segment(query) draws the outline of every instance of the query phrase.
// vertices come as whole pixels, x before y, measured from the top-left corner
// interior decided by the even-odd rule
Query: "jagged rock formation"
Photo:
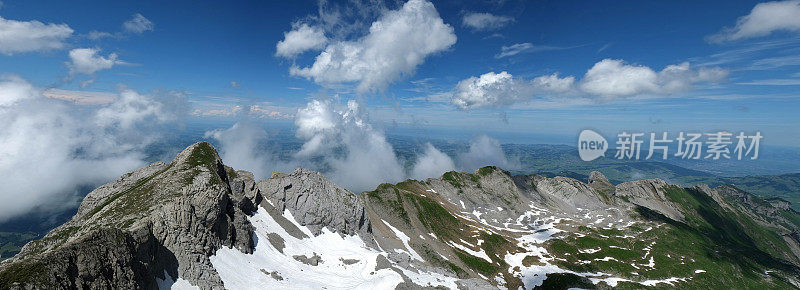
[[[258,188],[267,199],[280,211],[289,210],[300,224],[307,226],[316,235],[320,234],[323,227],[328,227],[333,231],[349,235],[370,233],[369,221],[366,216],[363,201],[354,194],[328,180],[320,173],[304,169],[298,169],[290,174],[276,173],[270,179],[258,182]]]
[[[512,174],[495,167],[484,167],[473,173],[447,172],[440,178],[380,185],[376,190],[355,194],[333,183],[319,173],[299,168],[290,174],[276,173],[267,180],[255,181],[252,174],[225,166],[211,145],[203,142],[188,147],[169,164],[158,162],[125,175],[87,194],[75,217],[40,240],[27,244],[19,255],[0,264],[0,288],[24,289],[37,288],[149,288],[190,285],[203,289],[262,287],[322,288],[328,286],[415,289],[431,287],[470,289],[536,287],[570,288],[663,286],[696,287],[800,287],[797,277],[800,272],[800,216],[783,200],[761,199],[730,186],[681,188],[657,179],[613,184],[599,172],[592,172],[587,183],[570,178]]]
[[[209,143],[198,143],[184,150],[169,165],[159,162],[125,175],[116,181],[102,186],[88,194],[74,218],[46,235],[43,239],[27,244],[17,256],[3,263],[3,288],[133,288],[156,288],[156,278],[164,279],[166,273],[173,277],[180,277],[204,288],[222,288],[223,284],[208,258],[222,246],[233,246],[245,252],[253,251],[252,228],[245,216],[254,210],[259,195],[251,175],[234,173],[232,169],[224,167],[214,148]]]

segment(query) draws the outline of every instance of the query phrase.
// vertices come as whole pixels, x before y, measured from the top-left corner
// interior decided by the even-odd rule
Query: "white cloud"
[[[72,35],[73,31],[67,24],[47,24],[37,21],[22,21],[10,20],[0,17],[0,53],[8,55],[19,53],[60,49],[64,47],[64,41]]]
[[[264,144],[268,137],[266,132],[261,128],[249,122],[238,122],[230,128],[223,130],[216,130],[205,132],[205,138],[213,138],[219,142],[220,156],[224,160],[225,164],[239,170],[247,170],[254,174],[257,179],[264,179],[269,177],[271,173],[276,167],[277,162],[268,153],[261,149],[261,144]]]
[[[506,106],[526,101],[540,94],[556,95],[565,93],[572,89],[574,81],[574,77],[570,77],[560,78],[557,74],[541,76],[529,81],[514,78],[511,74],[504,71],[500,73],[489,72],[478,77],[473,77],[460,81],[456,86],[451,102],[458,107],[462,109],[469,109],[483,107],[497,107]]]
[[[73,76],[77,74],[82,74],[91,75],[98,71],[112,68],[115,65],[125,63],[122,61],[117,59],[118,56],[114,53],[109,54],[106,58],[98,54],[101,50],[93,48],[81,48],[77,49],[74,49],[69,52],[70,62],[66,64],[70,69],[69,73]]]
[[[354,41],[337,41],[329,43],[324,51],[317,56],[312,66],[303,68],[294,66],[289,70],[292,75],[305,77],[321,84],[358,83],[357,90],[363,92],[384,90],[393,82],[399,78],[413,74],[415,70],[429,55],[446,50],[456,42],[456,37],[451,26],[443,22],[433,4],[424,0],[410,0],[399,9],[385,12],[378,20],[372,23],[368,34]]]
[[[658,72],[646,66],[626,64],[623,60],[604,59],[589,69],[579,82],[572,76],[562,78],[555,74],[540,76],[528,81],[514,77],[506,72],[496,73],[490,72],[477,77],[471,77],[459,82],[452,93],[451,103],[462,109],[470,109],[484,107],[500,107],[537,101],[547,103],[555,99],[571,98],[570,102],[577,104],[585,104],[585,101],[575,101],[580,98],[611,100],[618,98],[644,95],[653,96],[667,95],[687,91],[699,83],[714,83],[722,81],[727,77],[729,71],[716,67],[704,67],[693,70],[688,62],[669,66]]]
[[[533,45],[530,43],[520,43],[509,46],[502,46],[501,48],[501,52],[494,57],[497,58],[502,58],[504,57],[516,55],[520,53],[524,52],[533,48]]]
[[[323,49],[328,40],[321,27],[310,26],[307,24],[303,23],[293,25],[293,30],[284,33],[284,40],[278,42],[276,46],[276,56],[288,58],[292,58],[304,52],[315,49]]]
[[[567,47],[563,47],[544,45],[534,45],[530,43],[519,43],[509,46],[502,46],[500,53],[496,54],[495,58],[499,59],[502,58],[516,55],[521,53],[534,52],[548,51],[569,49],[578,47],[580,46]]]
[[[498,141],[484,135],[476,137],[470,144],[469,150],[458,155],[458,163],[430,144],[426,144],[421,153],[413,161],[407,173],[382,131],[373,127],[357,102],[350,100],[344,108],[329,100],[313,100],[297,112],[295,122],[296,129],[295,135],[304,142],[300,149],[289,156],[275,154],[279,151],[269,147],[266,132],[251,122],[240,122],[227,129],[206,132],[206,138],[213,138],[220,143],[218,148],[227,164],[239,169],[250,170],[258,177],[266,178],[271,171],[289,171],[296,167],[302,167],[320,171],[333,181],[355,192],[373,189],[382,182],[396,183],[410,177],[420,179],[439,176],[445,172],[457,169],[471,171],[486,165],[494,165],[509,169],[519,168],[519,162],[507,159]]]
[[[623,60],[604,59],[589,69],[582,79],[580,87],[583,92],[608,98],[646,94],[669,94],[688,90],[693,84],[701,82],[718,82],[727,77],[728,71],[716,67],[712,68],[701,68],[695,71],[691,69],[688,62],[668,66],[658,73],[646,66],[625,64]]]
[[[565,93],[572,90],[575,78],[571,76],[563,78],[559,77],[558,73],[553,73],[555,74],[540,76],[535,78],[531,81],[531,85],[535,90],[550,93]]]
[[[493,30],[501,28],[505,26],[514,21],[514,18],[506,16],[499,16],[488,13],[468,13],[464,15],[462,21],[462,25],[469,27],[477,31]]]
[[[304,160],[309,160],[316,157],[324,158],[330,169],[327,173],[333,181],[357,192],[372,189],[379,184],[385,182],[399,182],[405,177],[405,173],[396,156],[393,149],[381,131],[375,129],[364,119],[365,115],[361,110],[358,103],[354,101],[349,101],[345,110],[337,111],[330,101],[313,100],[304,108],[298,111],[295,122],[297,129],[296,136],[306,142],[294,157]]]
[[[76,206],[76,190],[79,186],[92,185],[109,181],[124,173],[145,165],[143,149],[159,138],[160,132],[180,115],[180,108],[164,102],[164,96],[139,95],[131,91],[123,93],[122,101],[99,107],[83,107],[80,111],[65,102],[43,96],[41,91],[20,78],[7,76],[0,79],[0,123],[3,127],[0,132],[0,175],[7,178],[0,186],[0,221],[23,214],[35,209],[42,210],[62,209]],[[145,111],[151,114],[130,113],[135,111]],[[158,107],[154,111],[148,107]]]
[[[421,180],[428,178],[440,177],[445,172],[451,171],[457,169],[452,159],[446,154],[440,151],[431,144],[426,142],[423,153],[417,156],[417,159],[412,170],[410,178]]]
[[[506,156],[500,145],[499,141],[486,135],[479,135],[471,140],[469,150],[466,152],[458,154],[457,158],[459,168],[469,172],[485,166],[497,166],[504,169],[515,169],[519,167],[518,161],[509,160]]]
[[[228,86],[228,87],[233,88],[240,88],[241,86],[241,84],[235,81],[231,81]]]
[[[596,64],[586,72],[582,80],[581,89],[590,94],[607,96],[622,95],[632,95],[642,93],[653,93],[659,91],[658,80],[658,74],[648,67],[636,65],[629,65],[620,60],[604,59]]]
[[[498,74],[493,72],[486,73],[478,77],[471,77],[458,83],[456,87],[456,91],[453,100],[453,104],[463,109],[491,106],[495,106],[506,105],[515,102],[517,98],[522,96],[518,90],[518,88],[511,74],[504,71]]]
[[[137,34],[141,34],[147,31],[153,31],[155,24],[138,12],[131,17],[133,18],[123,23],[124,30],[128,32]]]
[[[790,31],[795,32],[800,31],[800,6],[800,0],[792,0],[790,1],[779,1],[760,3],[755,6],[748,15],[739,18],[735,26],[731,28],[726,28],[717,34],[711,35],[708,39],[713,42],[719,42],[736,40],[764,36],[768,35],[775,31]]]

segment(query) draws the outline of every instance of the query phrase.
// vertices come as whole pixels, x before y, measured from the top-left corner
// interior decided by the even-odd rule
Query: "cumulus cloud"
[[[16,53],[61,49],[65,46],[64,41],[73,34],[73,30],[66,24],[47,24],[37,21],[22,21],[10,20],[0,17],[0,53],[7,55],[12,55]]]
[[[141,95],[132,91],[121,92],[120,101],[103,106],[76,109],[67,102],[43,96],[42,91],[19,77],[5,76],[0,81],[0,122],[3,126],[0,135],[0,172],[6,179],[0,186],[0,199],[7,202],[0,203],[0,221],[37,209],[43,211],[73,207],[77,205],[75,191],[79,186],[95,184],[111,180],[124,173],[145,165],[143,149],[157,140],[160,132],[180,115],[181,108],[173,105],[178,102],[167,103],[164,96]]]
[[[98,71],[112,68],[115,65],[124,63],[123,61],[119,60],[117,54],[112,53],[105,57],[98,54],[101,50],[94,48],[81,48],[77,49],[74,49],[69,52],[70,62],[66,63],[69,68],[69,74],[73,76],[79,74],[91,75]]]
[[[574,99],[595,99],[612,100],[617,98],[644,95],[658,96],[687,91],[699,83],[716,83],[724,80],[728,76],[728,71],[718,67],[703,67],[693,70],[688,62],[668,66],[659,72],[645,66],[628,64],[621,60],[604,59],[589,69],[579,82],[574,76],[561,77],[557,74],[540,76],[528,81],[514,77],[506,72],[496,73],[490,72],[477,77],[471,77],[459,82],[452,93],[451,103],[462,109],[470,109],[484,107],[501,107],[528,102],[540,98],[546,100],[560,99],[566,97]]]
[[[422,180],[427,178],[440,177],[443,173],[457,169],[451,157],[437,149],[430,143],[426,143],[424,147],[424,151],[418,156],[410,175],[411,178]]]
[[[291,58],[296,56],[304,52],[314,49],[322,49],[328,41],[322,28],[320,27],[311,26],[305,23],[294,24],[292,30],[284,33],[284,40],[278,42],[276,46],[276,56]]]
[[[382,182],[396,183],[407,178],[422,179],[432,177],[438,177],[445,172],[457,169],[471,171],[486,165],[494,165],[510,169],[519,168],[518,162],[507,159],[498,141],[482,134],[472,140],[468,150],[458,155],[458,162],[428,143],[416,157],[409,161],[408,172],[396,155],[393,147],[387,140],[383,132],[370,124],[366,114],[355,100],[348,101],[346,106],[340,106],[330,100],[313,100],[297,111],[295,121],[296,130],[295,135],[304,142],[299,149],[289,155],[278,155],[269,145],[267,134],[252,122],[246,121],[240,122],[227,129],[206,132],[206,137],[217,140],[222,157],[227,164],[239,169],[250,170],[258,177],[266,178],[271,171],[289,171],[296,167],[303,167],[319,171],[338,184],[355,192],[373,189]]]
[[[501,28],[509,24],[514,21],[514,18],[506,16],[501,16],[495,15],[488,13],[477,13],[471,12],[464,15],[462,19],[462,25],[470,28],[476,31],[480,31],[493,30]]]
[[[456,42],[456,37],[451,26],[444,23],[433,4],[424,0],[410,0],[397,10],[386,11],[371,26],[367,35],[352,41],[333,41],[317,56],[312,66],[301,68],[293,65],[290,70],[290,74],[311,79],[321,84],[358,83],[357,90],[363,92],[383,90],[400,77],[411,75],[420,64],[430,55],[446,50]]]
[[[748,15],[739,18],[735,26],[723,29],[722,31],[714,35],[709,36],[708,40],[712,42],[720,42],[744,39],[769,35],[775,31],[786,31],[795,32],[800,31],[800,0],[792,0],[790,1],[779,1],[760,3],[755,6]]]
[[[375,188],[380,183],[401,181],[405,176],[404,170],[397,158],[392,147],[388,142],[382,131],[374,129],[367,121],[364,113],[357,102],[351,100],[347,104],[347,108],[342,110],[336,110],[330,101],[313,100],[304,108],[298,111],[295,122],[297,129],[296,134],[298,138],[304,140],[304,144],[295,157],[302,160],[308,160],[321,157],[330,169],[328,173],[332,180],[356,192]]]
[[[135,13],[132,17],[133,18],[123,23],[123,27],[125,31],[130,33],[141,34],[145,32],[154,30],[154,23],[139,13]]]
[[[692,84],[702,82],[718,82],[727,77],[727,71],[720,68],[701,68],[695,71],[691,69],[688,62],[668,66],[658,73],[646,66],[626,64],[623,60],[604,59],[589,69],[582,79],[581,90],[587,93],[607,97],[640,95],[638,94],[668,94],[688,90]]]
[[[457,155],[458,165],[463,171],[473,171],[485,166],[497,166],[506,169],[515,169],[519,167],[519,163],[508,159],[503,150],[498,140],[485,135],[478,135],[470,142],[469,151]]]
[[[462,109],[470,109],[484,107],[499,107],[506,106],[526,101],[538,94],[560,94],[568,91],[572,88],[575,78],[571,77],[560,78],[557,74],[541,76],[529,81],[514,78],[511,74],[504,71],[500,73],[489,72],[478,77],[473,77],[460,81],[456,86],[451,102],[456,106]]]

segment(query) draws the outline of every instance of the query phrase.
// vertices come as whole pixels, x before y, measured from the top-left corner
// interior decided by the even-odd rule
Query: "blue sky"
[[[68,26],[73,32],[55,38],[59,48],[9,48],[0,55],[0,73],[20,76],[37,87],[63,90],[80,95],[90,91],[117,94],[122,87],[145,93],[161,90],[183,92],[191,104],[192,118],[240,119],[245,112],[233,108],[258,105],[267,116],[259,121],[291,123],[296,112],[314,98],[332,98],[343,105],[349,98],[361,101],[376,126],[387,128],[394,126],[426,130],[575,136],[583,128],[594,128],[608,135],[624,130],[655,131],[762,131],[767,144],[797,146],[800,142],[798,89],[800,85],[800,24],[774,13],[800,11],[798,1],[771,2],[757,7],[758,1],[431,1],[419,1],[420,10],[411,10],[405,2],[376,3],[297,1],[288,2],[236,1],[217,2],[165,1],[3,1],[0,11],[3,20]],[[340,71],[293,73],[292,68],[311,68],[321,53],[342,43],[377,52],[377,57],[359,59],[364,64],[398,61],[387,69],[369,68],[356,72],[376,77],[365,85],[363,74],[342,80]],[[416,22],[433,26],[414,28],[400,38],[427,32],[442,32],[412,39],[384,39],[387,45],[367,41],[373,21],[390,22],[387,15],[405,9],[421,12]],[[326,39],[309,48],[293,48],[291,56],[277,55],[277,44],[304,25]],[[588,71],[600,63],[609,67],[597,80],[606,84],[630,69],[630,74],[646,74],[629,76],[615,88],[589,85]],[[77,49],[94,49],[86,61],[99,57],[112,60],[108,66],[77,68],[69,53]],[[672,80],[679,82],[673,89],[659,73],[666,67],[688,62],[689,68]],[[562,89],[544,88],[534,81],[541,76],[554,76],[564,84]],[[492,79],[489,86],[466,87],[470,82],[504,73],[509,77]],[[125,23],[139,16],[145,19],[138,30],[126,28]],[[747,17],[774,19],[773,23],[747,23]],[[407,14],[396,13],[401,22]],[[421,59],[407,63],[413,56]],[[423,51],[423,43],[432,47]]]

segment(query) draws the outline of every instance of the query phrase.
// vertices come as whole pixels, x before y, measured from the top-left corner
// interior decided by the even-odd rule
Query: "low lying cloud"
[[[313,100],[304,108],[298,111],[295,123],[297,127],[296,136],[305,142],[301,148],[295,155],[296,159],[309,160],[313,158],[323,158],[330,167],[329,175],[332,180],[353,190],[360,191],[371,189],[383,182],[400,182],[405,176],[404,171],[394,152],[393,148],[387,141],[383,132],[375,129],[369,124],[365,114],[361,109],[358,103],[352,100],[347,103],[346,109],[336,110],[330,101]]]
[[[103,105],[113,103],[117,98],[117,94],[101,92],[77,91],[58,89],[47,89],[42,92],[44,97],[68,101],[77,105]]]
[[[80,108],[58,99],[45,97],[41,91],[23,79],[13,76],[5,76],[0,79],[0,123],[3,127],[0,133],[0,174],[7,179],[0,185],[0,199],[7,202],[0,203],[0,221],[35,210],[58,210],[76,206],[76,190],[79,186],[92,185],[110,180],[144,165],[144,148],[159,139],[160,132],[180,118],[184,106],[178,106],[180,96],[160,96],[144,95],[128,90],[123,90],[113,102],[102,106],[84,106]]]
[[[422,180],[427,178],[438,177],[444,173],[449,171],[456,170],[456,167],[451,157],[437,149],[430,143],[426,143],[424,147],[424,151],[418,156],[411,173],[411,178]]]
[[[288,111],[286,107],[281,107],[268,104],[263,104],[261,105],[251,105],[247,106],[239,105],[215,105],[211,107],[196,108],[191,114],[195,116],[208,117],[232,117],[241,116],[256,119],[294,119],[294,114]]]
[[[269,177],[271,172],[275,171],[281,167],[286,170],[288,166],[280,166],[280,162],[274,159],[272,155],[266,152],[262,146],[268,139],[266,131],[252,123],[247,121],[234,124],[231,128],[210,131],[205,133],[205,138],[211,138],[217,140],[221,158],[224,160],[225,164],[238,170],[245,169],[251,172],[258,179],[264,179]]]
[[[800,31],[800,0],[793,0],[789,1],[779,1],[759,3],[753,8],[749,14],[739,18],[735,26],[731,27],[725,28],[719,33],[712,35],[707,38],[710,42],[723,42],[765,36],[777,31],[785,31],[796,32]]]
[[[495,165],[511,169],[518,167],[515,163],[506,158],[498,141],[484,135],[479,136],[470,143],[469,150],[458,155],[458,162],[429,143],[424,145],[423,150],[413,159],[407,171],[403,163],[396,155],[393,147],[387,140],[383,132],[370,124],[367,115],[356,101],[350,101],[344,106],[340,106],[330,100],[313,100],[297,111],[295,122],[296,129],[295,134],[303,143],[299,149],[288,156],[276,155],[277,150],[268,147],[268,139],[264,130],[247,121],[240,122],[227,129],[206,132],[206,138],[217,140],[222,157],[227,164],[239,169],[252,171],[258,178],[265,178],[273,171],[289,171],[296,167],[304,167],[319,171],[338,184],[356,192],[374,189],[378,184],[387,182],[395,183],[408,178],[422,179],[440,176],[447,171],[456,170],[472,171],[485,165]]]
[[[390,84],[400,78],[413,74],[416,69],[428,56],[446,50],[456,42],[456,36],[452,27],[443,21],[433,4],[424,0],[410,0],[397,10],[385,11],[371,26],[367,35],[352,41],[329,41],[327,46],[315,59],[314,63],[309,67],[291,66],[290,75],[305,77],[323,85],[347,83],[358,83],[357,92],[384,91]],[[298,43],[287,38],[279,44],[279,55],[293,55],[312,44],[318,45],[321,39],[318,33],[312,30],[307,33],[315,36],[317,40],[301,45],[288,45]],[[291,31],[286,36],[293,36]]]
[[[0,17],[0,53],[7,55],[12,55],[16,53],[34,52],[61,49],[65,47],[64,41],[72,35],[74,31],[66,24],[45,24],[36,20],[30,21],[22,21],[10,20]]]
[[[547,100],[560,99],[567,97],[575,99],[588,99],[608,101],[619,98],[643,95],[655,96],[666,95],[688,91],[695,85],[701,83],[716,83],[725,80],[728,74],[727,70],[717,67],[704,67],[693,70],[688,62],[668,66],[659,72],[645,66],[628,64],[621,60],[604,59],[589,69],[579,82],[574,76],[561,77],[557,74],[540,76],[530,80],[516,78],[506,72],[496,73],[490,72],[477,77],[471,77],[459,82],[452,93],[452,104],[461,109],[471,109],[485,107],[503,107],[530,102],[538,98]]]
[[[509,24],[514,21],[514,18],[506,16],[502,16],[494,15],[490,13],[477,13],[471,12],[464,15],[462,19],[462,25],[470,28],[476,31],[480,31],[495,30],[503,27]]]
[[[510,160],[506,156],[502,149],[498,140],[485,135],[479,135],[472,140],[468,151],[457,155],[458,165],[462,170],[470,172],[485,166],[497,166],[506,169],[515,169],[520,167],[519,162]]]

